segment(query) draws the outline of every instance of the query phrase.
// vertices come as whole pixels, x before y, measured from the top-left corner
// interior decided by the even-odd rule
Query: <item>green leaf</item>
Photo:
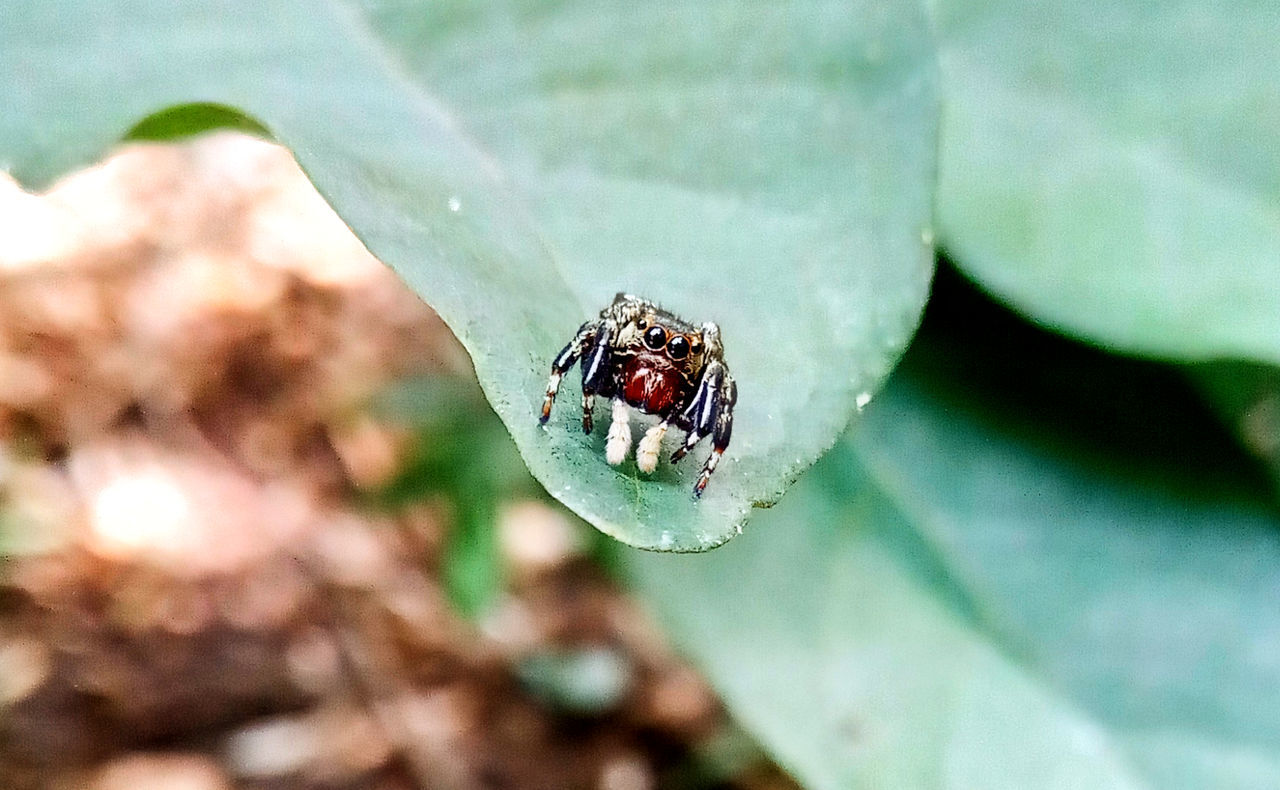
[[[1147,2],[1143,0],[1052,0],[1048,2],[942,0],[936,4],[945,100],[940,161],[938,220],[943,245],[969,275],[1006,302],[1038,321],[1110,348],[1169,359],[1199,360],[1225,356],[1280,363],[1280,89],[1280,60],[1275,57],[1280,5],[1270,0]]]
[[[915,327],[933,265],[928,245],[936,118],[935,72],[926,18],[915,0],[777,7],[725,0],[643,5],[623,3],[380,3],[366,10],[334,0],[311,5],[271,0],[231,8],[219,1],[114,0],[92,4],[55,0],[21,5],[7,13],[0,39],[0,155],[26,183],[39,184],[97,154],[149,115],[182,104],[232,109],[290,147],[325,197],[375,254],[394,267],[443,317],[471,353],[481,384],[537,479],[555,496],[606,533],[637,546],[684,551],[708,549],[736,534],[753,505],[769,504],[832,443],[860,401],[879,384]],[[603,437],[575,431],[575,385],[566,386],[550,425],[540,430],[536,418],[550,361],[580,322],[596,313],[619,289],[640,293],[696,321],[719,321],[740,394],[733,445],[701,502],[690,495],[700,456],[644,479],[631,464],[614,469],[602,462]]]
[[[944,326],[925,329],[854,435],[840,444],[742,540],[702,559],[629,554],[624,567],[682,645],[706,671],[732,711],[807,786],[815,788],[1280,788],[1280,524],[1258,478],[1226,442],[1193,442],[1207,417],[1173,371],[1130,365],[1083,351],[1023,341],[1008,321],[948,343],[959,321],[982,320],[967,307]],[[1091,394],[1118,399],[1096,409]],[[1181,428],[1182,439],[1159,438]],[[1029,361],[1012,370],[1009,358]]]
[[[257,121],[232,108],[210,103],[193,103],[167,108],[145,118],[125,134],[125,139],[132,141],[166,141],[184,138],[215,130],[232,130],[270,140],[270,132]]]
[[[1237,437],[1243,447],[1267,466],[1276,489],[1280,494],[1280,368],[1241,362],[1217,362],[1187,366],[1186,373],[1227,426]]]

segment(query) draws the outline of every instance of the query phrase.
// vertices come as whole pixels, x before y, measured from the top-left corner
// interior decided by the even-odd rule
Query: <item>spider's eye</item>
[[[690,349],[689,341],[683,336],[677,335],[671,339],[667,345],[667,352],[670,358],[674,360],[682,360],[688,356]]]
[[[665,329],[655,325],[644,334],[644,342],[650,349],[656,351],[661,349],[666,345],[667,335]]]
[[[648,325],[647,320],[643,318],[639,318],[636,323],[638,329],[644,331]]]

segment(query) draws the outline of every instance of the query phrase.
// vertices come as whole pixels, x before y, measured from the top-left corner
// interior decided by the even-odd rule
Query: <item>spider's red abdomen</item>
[[[622,372],[623,384],[622,397],[632,406],[650,413],[665,415],[677,401],[681,388],[682,380],[680,375],[670,363],[659,357],[641,354],[628,360]]]

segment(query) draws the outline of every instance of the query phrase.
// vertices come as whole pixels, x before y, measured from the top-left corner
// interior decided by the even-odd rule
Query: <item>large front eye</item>
[[[644,341],[647,347],[653,351],[657,351],[663,348],[667,340],[667,333],[661,326],[652,326],[644,335]]]
[[[689,341],[683,336],[677,335],[671,339],[667,345],[667,352],[670,358],[674,360],[680,360],[684,359],[688,356],[690,349]]]

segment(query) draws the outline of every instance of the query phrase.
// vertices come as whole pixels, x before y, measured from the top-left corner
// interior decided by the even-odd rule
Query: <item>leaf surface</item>
[[[706,550],[736,534],[754,504],[769,504],[826,449],[889,369],[916,325],[932,269],[929,233],[937,107],[933,54],[923,11],[916,2],[808,3],[784,10],[767,4],[684,2],[654,8],[621,3],[322,3],[119,0],[91,4],[54,0],[12,9],[0,34],[0,70],[14,77],[0,86],[0,156],[20,179],[37,186],[90,159],[139,124],[142,137],[193,127],[219,107],[242,112],[292,149],[318,188],[362,240],[435,308],[467,347],[489,401],[508,427],[533,474],[550,492],[600,529],[635,546],[682,551]],[[535,422],[551,360],[576,327],[622,290],[633,290],[695,321],[719,321],[740,393],[733,445],[701,502],[690,495],[705,447],[682,464],[643,478],[630,463],[614,469],[603,462],[603,430],[586,437],[575,427],[576,382],[566,384],[549,427]]]
[[[1167,359],[1196,360],[1230,357],[1280,363],[1280,93],[1280,62],[1275,55],[1280,6],[1270,0],[1242,0],[1233,3],[1055,0],[1032,4],[1013,0],[943,0],[936,4],[946,109],[941,140],[938,211],[941,243],[968,274],[997,296],[1039,322],[1113,349]]]

